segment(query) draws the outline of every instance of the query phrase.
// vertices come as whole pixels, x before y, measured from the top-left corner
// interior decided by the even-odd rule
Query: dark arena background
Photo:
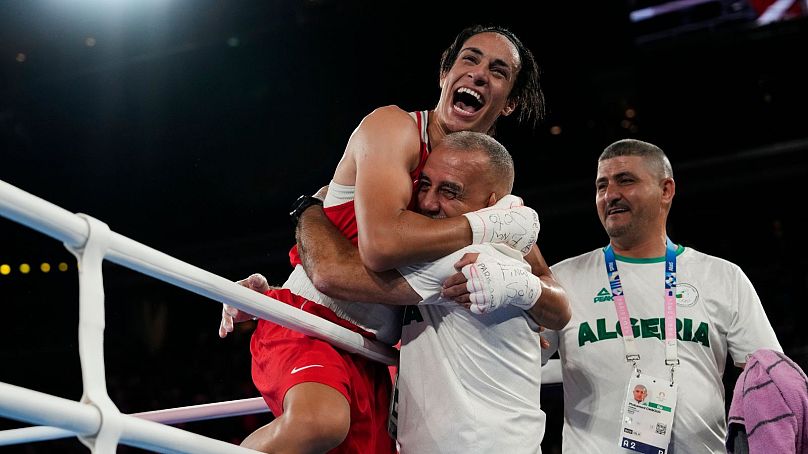
[[[804,251],[808,138],[805,108],[808,103],[806,2],[796,1],[780,14],[765,13],[775,1],[727,1],[453,2],[326,0],[74,0],[5,0],[0,3],[0,179],[73,212],[83,212],[106,222],[114,231],[233,281],[258,271],[279,285],[291,270],[286,257],[294,236],[287,212],[293,199],[327,184],[354,127],[373,108],[394,103],[407,110],[429,109],[438,101],[438,58],[459,30],[474,23],[506,25],[533,51],[541,66],[549,116],[533,132],[507,118],[498,125],[498,137],[513,153],[517,170],[515,192],[540,213],[542,229],[538,242],[549,264],[608,243],[593,206],[596,157],[613,140],[629,137],[655,142],[670,155],[678,185],[668,229],[673,240],[739,264],[753,282],[786,354],[806,369],[808,342],[800,330],[808,286],[808,260]],[[137,412],[258,396],[250,378],[249,338],[253,325],[246,322],[224,341],[217,336],[221,304],[109,263],[105,264],[107,378],[110,396],[123,413]],[[83,392],[77,346],[78,292],[76,261],[57,241],[0,217],[0,381],[77,400]],[[272,418],[266,414],[179,425],[188,430],[235,443]],[[549,420],[543,445],[545,453],[560,453],[562,410],[561,385],[549,385],[541,397]],[[88,452],[75,438],[0,448],[1,453]],[[738,372],[730,365],[725,380],[729,397]],[[0,430],[26,425],[0,418]],[[119,452],[143,452],[121,445]]]

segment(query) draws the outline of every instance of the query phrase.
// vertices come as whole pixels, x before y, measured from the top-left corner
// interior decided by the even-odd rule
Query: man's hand
[[[442,297],[454,300],[457,303],[469,309],[470,307],[469,291],[467,285],[468,280],[464,274],[460,271],[464,266],[474,263],[477,259],[479,253],[467,253],[453,266],[458,272],[446,279],[443,284],[443,288],[441,292]]]
[[[551,346],[550,341],[545,338],[545,337],[540,334],[545,331],[546,328],[542,327],[544,326],[539,326],[539,331],[540,347],[545,350],[550,348]]]
[[[253,316],[234,307],[223,303],[222,316],[219,329],[219,338],[225,338],[227,334],[233,331],[235,323],[240,323],[252,319]],[[263,294],[268,291],[270,287],[265,277],[260,274],[256,273],[245,279],[237,281],[238,284]]]
[[[521,198],[511,195],[506,195],[491,207],[464,214],[470,225],[472,232],[472,244],[493,243],[503,243],[519,251],[524,255],[528,253],[537,240],[540,227],[538,215],[532,208],[524,206]]]

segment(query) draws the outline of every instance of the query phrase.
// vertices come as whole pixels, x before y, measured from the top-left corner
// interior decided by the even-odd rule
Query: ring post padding
[[[115,454],[123,426],[118,409],[107,394],[104,361],[104,340],[105,318],[102,264],[111,240],[111,232],[106,223],[81,213],[77,214],[86,221],[88,226],[88,235],[85,244],[78,248],[65,244],[66,248],[77,257],[79,273],[79,351],[84,391],[80,402],[98,407],[101,415],[101,424],[98,432],[91,436],[79,436],[79,440],[91,449],[94,454]]]

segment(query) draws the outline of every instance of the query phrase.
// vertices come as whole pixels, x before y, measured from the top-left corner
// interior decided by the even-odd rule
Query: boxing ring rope
[[[239,285],[231,281],[179,260],[114,232],[110,232],[109,246],[104,257],[109,261],[217,301],[231,305],[252,314],[316,338],[326,340],[340,348],[389,365],[397,364],[397,352],[392,348],[366,338],[359,334]],[[83,247],[89,235],[90,228],[85,217],[72,213],[0,180],[0,215],[8,218],[61,241],[70,249]]]
[[[258,397],[218,403],[214,403],[137,413],[130,415],[140,418],[164,424],[172,424],[262,413],[270,412],[262,398]],[[0,431],[0,446],[30,442],[52,440],[71,437],[76,434],[68,430],[55,427],[42,426],[22,428]],[[558,384],[562,383],[560,360],[551,358],[542,368],[542,384]]]
[[[255,451],[165,425],[176,423],[268,412],[262,398],[256,398],[122,415],[107,394],[103,354],[104,299],[101,263],[105,259],[144,274],[314,337],[325,340],[342,349],[390,365],[397,364],[397,350],[256,292],[113,232],[102,222],[85,215],[72,213],[0,180],[0,215],[61,241],[79,259],[79,351],[84,389],[82,400],[78,402],[0,382],[0,415],[40,426],[0,431],[0,446],[76,436],[95,453],[114,454],[119,443],[158,452],[185,453],[246,453]],[[543,383],[561,383],[560,362],[551,359],[543,368]]]
[[[258,452],[252,450],[155,422],[128,415],[119,415],[115,419],[120,431],[120,438],[114,444],[108,443],[103,446],[93,443],[88,437],[97,437],[109,421],[104,421],[98,408],[90,404],[81,403],[7,384],[0,382],[0,414],[27,422],[57,426],[80,437],[85,444],[91,443],[92,453],[107,454],[115,454],[115,449],[118,443],[158,452],[169,453],[198,453],[211,454],[222,453],[233,454]],[[26,441],[17,439],[17,443]],[[46,426],[41,429],[52,429]]]
[[[390,365],[397,364],[397,354],[395,349],[371,340],[337,325],[241,286],[231,281],[191,265],[109,230],[106,224],[88,216],[72,213],[0,180],[0,215],[61,241],[79,259],[79,352],[84,390],[80,403],[0,382],[0,415],[28,423],[55,426],[73,433],[95,453],[114,454],[119,443],[159,452],[196,453],[238,453],[255,451],[119,412],[107,394],[103,354],[104,298],[101,264],[104,259],[260,317],[317,338],[323,339],[342,349]]]
[[[256,397],[225,402],[205,404],[129,414],[132,416],[164,424],[184,423],[270,412],[262,397]],[[30,427],[0,431],[0,446],[39,441],[45,441],[72,437],[76,435],[74,432],[57,427],[47,426]],[[6,384],[0,383],[0,389]]]

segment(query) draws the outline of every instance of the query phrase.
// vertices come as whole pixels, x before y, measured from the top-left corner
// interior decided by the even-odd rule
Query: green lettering
[[[414,306],[406,306],[404,311],[403,318],[403,325],[405,326],[411,323],[416,322],[423,322],[424,320],[421,314],[418,306]]]
[[[642,337],[647,338],[655,337],[661,339],[659,331],[659,327],[660,319],[655,318],[653,319],[642,319],[640,323],[641,327]]]
[[[682,340],[685,341],[692,341],[692,320],[690,319],[685,318],[683,322],[683,329]]]
[[[597,342],[598,339],[592,330],[588,322],[583,322],[579,327],[578,339],[579,341],[579,347],[584,346],[588,342]]]
[[[605,319],[598,319],[596,322],[597,326],[598,336],[599,340],[609,339],[613,339],[617,338],[617,331],[608,331],[606,327],[606,323]]]
[[[700,343],[704,346],[710,348],[709,339],[709,330],[708,326],[705,322],[701,322],[694,335],[693,336],[692,341],[695,342]]]

